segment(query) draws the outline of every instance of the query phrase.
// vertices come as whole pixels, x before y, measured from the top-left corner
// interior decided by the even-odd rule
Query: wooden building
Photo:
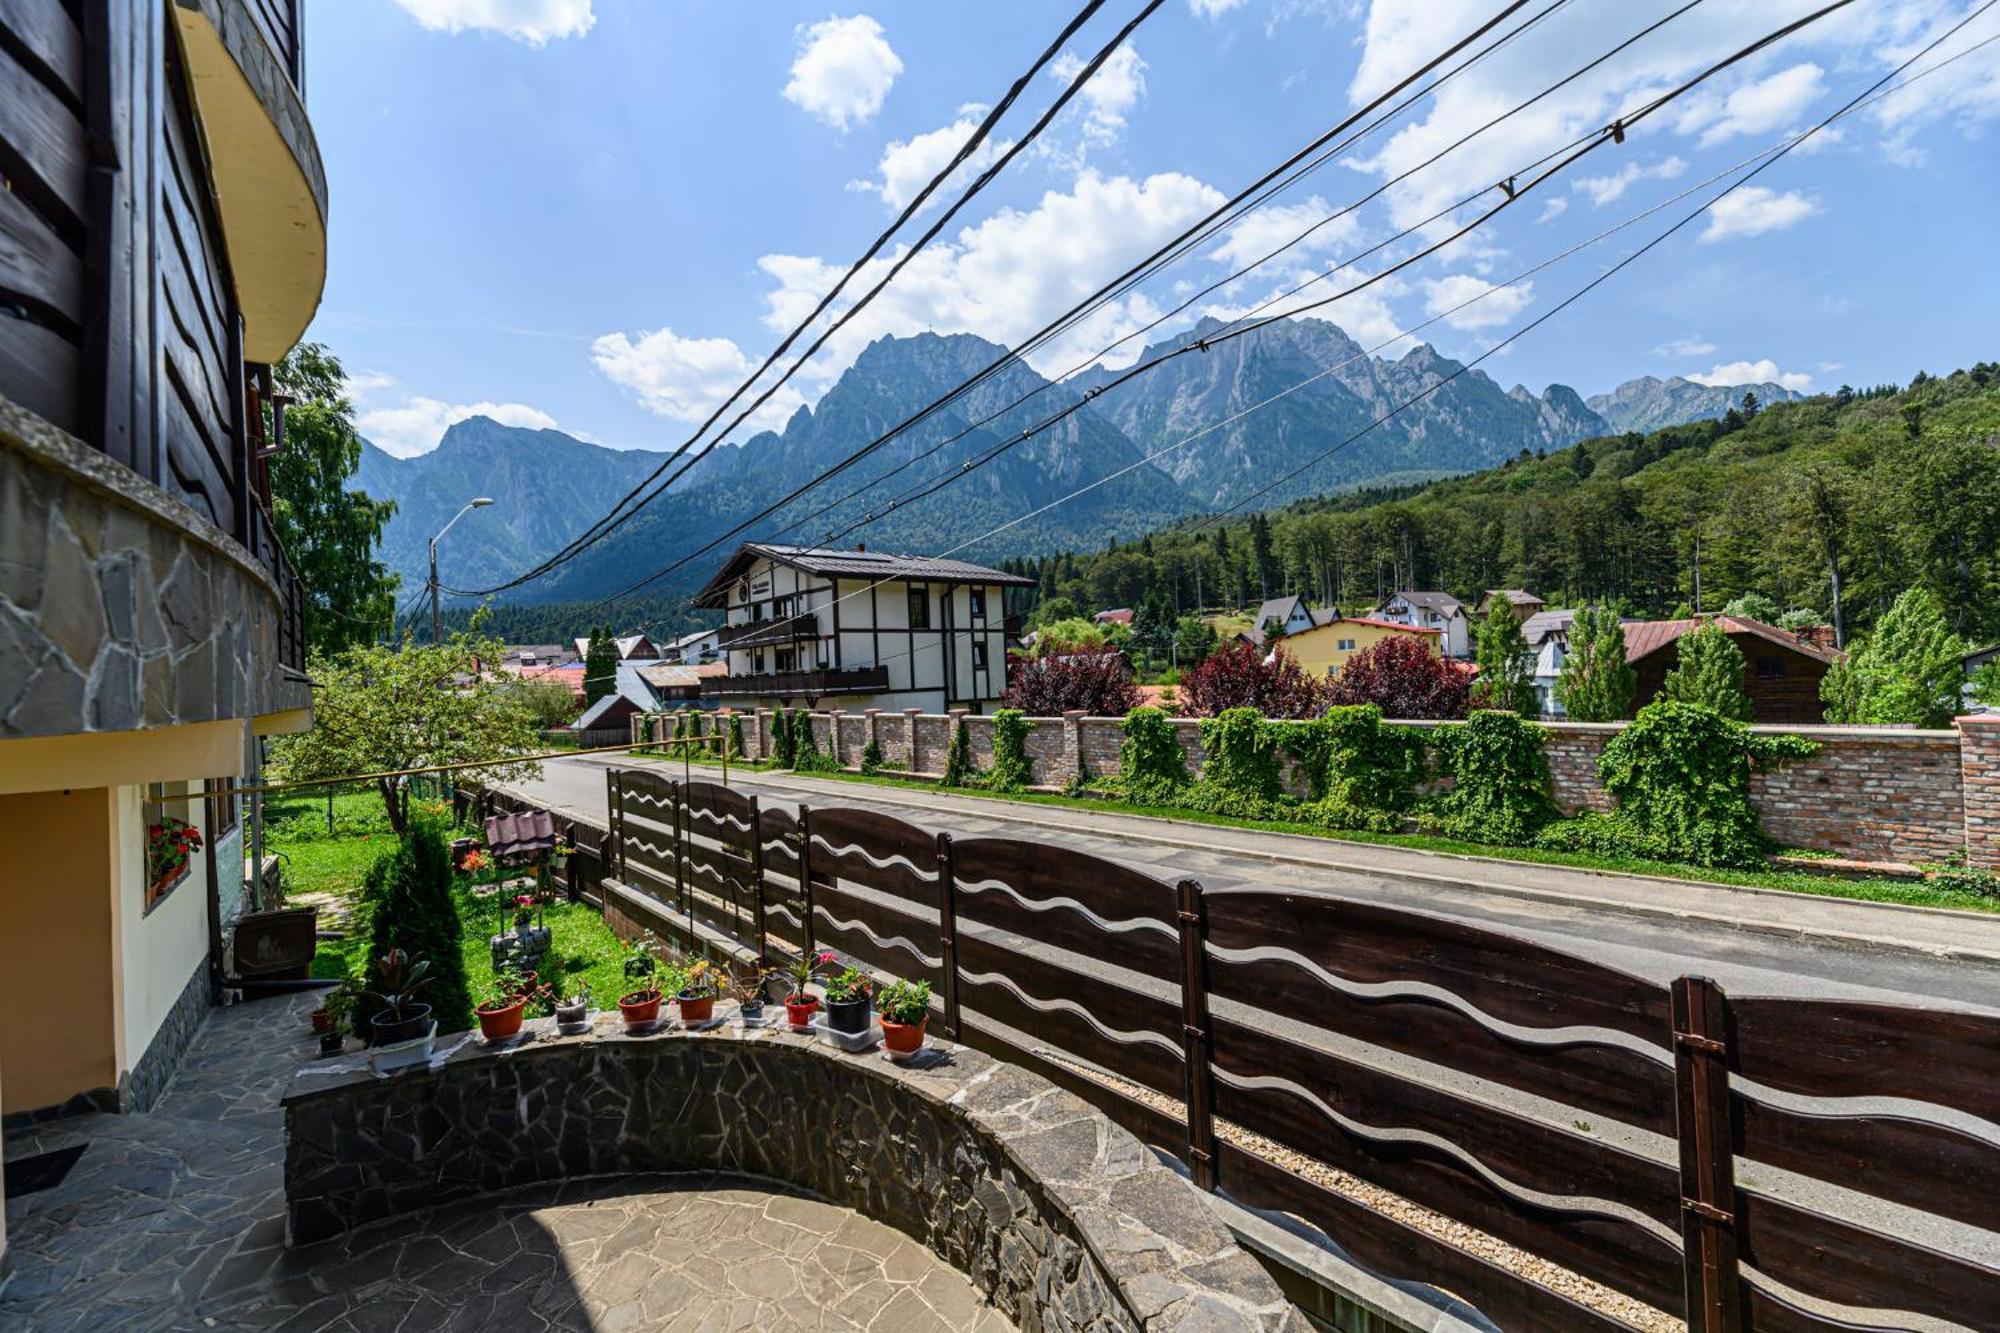
[[[782,706],[988,711],[1006,691],[1004,588],[1033,585],[1031,579],[956,560],[879,552],[747,543],[731,556],[694,600],[697,606],[727,611],[718,646],[729,662],[729,675],[703,679],[703,694],[735,707]]]
[[[1809,638],[1744,616],[1712,615],[1685,619],[1628,623],[1624,627],[1628,662],[1636,671],[1635,707],[1647,704],[1660,692],[1666,676],[1679,662],[1678,640],[1706,622],[1715,622],[1741,651],[1745,660],[1743,688],[1753,704],[1754,721],[1772,723],[1818,723],[1824,720],[1819,684],[1829,668],[1844,655]]]

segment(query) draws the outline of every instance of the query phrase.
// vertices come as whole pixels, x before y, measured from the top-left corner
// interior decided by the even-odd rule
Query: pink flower
[[[815,961],[820,964],[830,964],[837,961],[836,956],[832,951],[821,951],[817,956]]]
[[[527,907],[532,906],[534,900],[532,896],[527,894],[517,895],[515,900],[517,907]]]

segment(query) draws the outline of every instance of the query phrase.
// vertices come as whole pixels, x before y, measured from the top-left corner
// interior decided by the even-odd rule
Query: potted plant
[[[730,995],[738,1003],[740,1019],[747,1025],[761,1025],[764,1021],[770,980],[775,974],[759,962],[735,965],[728,971],[728,988]]]
[[[327,994],[325,1001],[313,1014],[315,1030],[321,1035],[320,1049],[323,1055],[337,1054],[341,1050],[345,1030],[351,1021],[362,994],[358,983],[351,977],[343,980]]]
[[[393,948],[376,961],[376,981],[380,989],[365,993],[382,1007],[370,1019],[370,1044],[381,1046],[416,1040],[429,1035],[432,1025],[432,1006],[415,998],[430,985],[430,962],[426,959],[414,959],[400,948]]]
[[[646,930],[628,945],[626,958],[624,962],[624,973],[627,978],[636,979],[652,975],[655,970],[659,946],[657,938],[651,930]]]
[[[587,984],[573,994],[560,998],[555,1005],[555,1017],[559,1027],[568,1030],[578,1029],[585,1023],[588,1017],[590,998],[590,990]]]
[[[691,1026],[712,1021],[714,1002],[720,993],[723,979],[719,970],[706,958],[695,960],[679,971],[677,988],[675,998],[683,1024]]]
[[[549,865],[552,872],[558,874],[563,872],[576,848],[565,839],[559,838],[549,852]]]
[[[658,1021],[663,995],[662,991],[656,986],[650,986],[629,992],[619,998],[618,1005],[624,1022],[628,1029],[644,1027]]]
[[[503,975],[495,977],[475,1010],[483,1038],[489,1042],[503,1041],[516,1035],[521,1031],[523,1015],[529,996],[521,992],[514,978]]]
[[[859,1034],[868,1031],[873,995],[873,983],[860,971],[849,967],[827,982],[825,1003],[828,1027],[836,1033]]]
[[[785,969],[789,984],[789,991],[784,1000],[788,1020],[793,1028],[804,1028],[809,1024],[813,1013],[820,1005],[820,999],[811,993],[808,987],[824,968],[831,966],[836,960],[835,955],[827,950],[812,954],[804,954]]]
[[[884,1044],[892,1055],[909,1055],[922,1047],[929,1015],[932,989],[929,982],[896,981],[881,993],[879,1004],[880,1020],[884,1035]]]
[[[515,901],[514,928],[517,935],[525,935],[533,928],[535,899],[529,894],[516,895]]]

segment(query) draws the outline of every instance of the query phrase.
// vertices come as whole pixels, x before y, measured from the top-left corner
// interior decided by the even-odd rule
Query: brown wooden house
[[[1629,623],[1624,628],[1628,661],[1637,673],[1635,703],[1639,707],[1651,701],[1662,689],[1667,674],[1679,664],[1679,639],[1709,621],[1718,625],[1742,653],[1745,661],[1743,688],[1752,703],[1755,721],[1777,723],[1818,723],[1824,719],[1819,685],[1827,670],[1844,655],[1805,636],[1745,617],[1714,615],[1683,619]]]

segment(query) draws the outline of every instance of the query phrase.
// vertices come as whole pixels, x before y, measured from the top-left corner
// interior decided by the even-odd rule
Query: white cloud
[[[1759,186],[1745,186],[1717,201],[1709,210],[1709,223],[1699,239],[1707,243],[1735,236],[1755,236],[1788,228],[1820,211],[1815,203],[1797,191],[1776,192]]]
[[[1689,373],[1683,377],[1693,382],[1713,387],[1733,386],[1750,384],[1773,383],[1794,391],[1805,391],[1811,387],[1812,375],[1801,372],[1781,372],[1773,360],[1766,358],[1755,361],[1739,361],[1717,365],[1708,373]]]
[[[585,35],[593,26],[592,0],[395,0],[427,30],[455,33],[471,29],[495,32],[539,48],[551,40]]]
[[[1686,163],[1679,156],[1670,156],[1654,164],[1631,163],[1612,175],[1583,178],[1572,182],[1572,189],[1588,195],[1594,207],[1602,207],[1619,199],[1632,184],[1649,179],[1668,180],[1675,179],[1685,171]]]
[[[556,429],[557,421],[544,412],[526,404],[483,402],[454,405],[430,397],[408,397],[402,405],[377,407],[357,414],[356,425],[361,434],[386,452],[398,457],[410,457],[435,450],[448,427],[475,416],[487,416],[505,425],[538,429]]]
[[[755,363],[729,338],[685,338],[664,327],[631,337],[621,331],[604,335],[592,342],[592,359],[599,370],[615,383],[631,391],[645,409],[672,420],[692,424],[702,421],[750,375]],[[804,400],[787,385],[745,423],[752,429],[777,428]],[[730,415],[742,409],[739,402]]]
[[[1698,335],[1692,335],[1682,338],[1671,340],[1655,346],[1652,350],[1655,356],[1674,357],[1705,356],[1718,350],[1716,344]]]
[[[1568,207],[1568,199],[1561,196],[1552,196],[1545,201],[1542,210],[1537,219],[1538,222],[1547,222],[1562,215]]]
[[[876,193],[892,208],[901,209],[948,163],[975,132],[987,108],[976,106],[961,107],[961,114],[952,124],[905,140],[892,140],[884,149],[878,165],[879,180],[851,181],[849,188]],[[1011,141],[996,141],[989,137],[948,179],[934,201],[961,188],[972,177],[989,166],[1011,146]]]
[[[1117,47],[1082,87],[1077,99],[1083,107],[1082,134],[1087,145],[1101,147],[1116,142],[1124,130],[1127,116],[1146,91],[1144,72],[1148,65],[1130,44]],[[1074,83],[1088,63],[1072,53],[1065,53],[1049,66],[1050,76],[1065,84]]]
[[[1245,0],[1188,0],[1189,7],[1192,12],[1204,18],[1215,18],[1231,10],[1241,7]]]
[[[1426,314],[1433,317],[1442,315],[1446,324],[1458,330],[1475,330],[1505,325],[1532,302],[1532,282],[1523,282],[1502,289],[1471,274],[1459,273],[1424,282]],[[1484,296],[1468,308],[1454,311],[1454,307]]]
[[[802,25],[798,32],[798,51],[782,95],[821,121],[843,130],[874,116],[904,65],[887,41],[881,24],[865,14]]]
[[[1763,135],[1791,127],[1805,109],[1824,93],[1823,70],[1817,65],[1806,61],[1725,93],[1693,93],[1678,117],[1677,128],[1682,133],[1698,133],[1703,148],[1739,135]]]
[[[1322,197],[1315,195],[1295,205],[1270,205],[1248,214],[1229,228],[1226,240],[1211,253],[1211,257],[1234,268],[1245,267],[1289,243],[1335,211]],[[1301,258],[1312,253],[1340,247],[1353,240],[1359,233],[1357,214],[1349,212],[1314,231],[1287,253]]]

